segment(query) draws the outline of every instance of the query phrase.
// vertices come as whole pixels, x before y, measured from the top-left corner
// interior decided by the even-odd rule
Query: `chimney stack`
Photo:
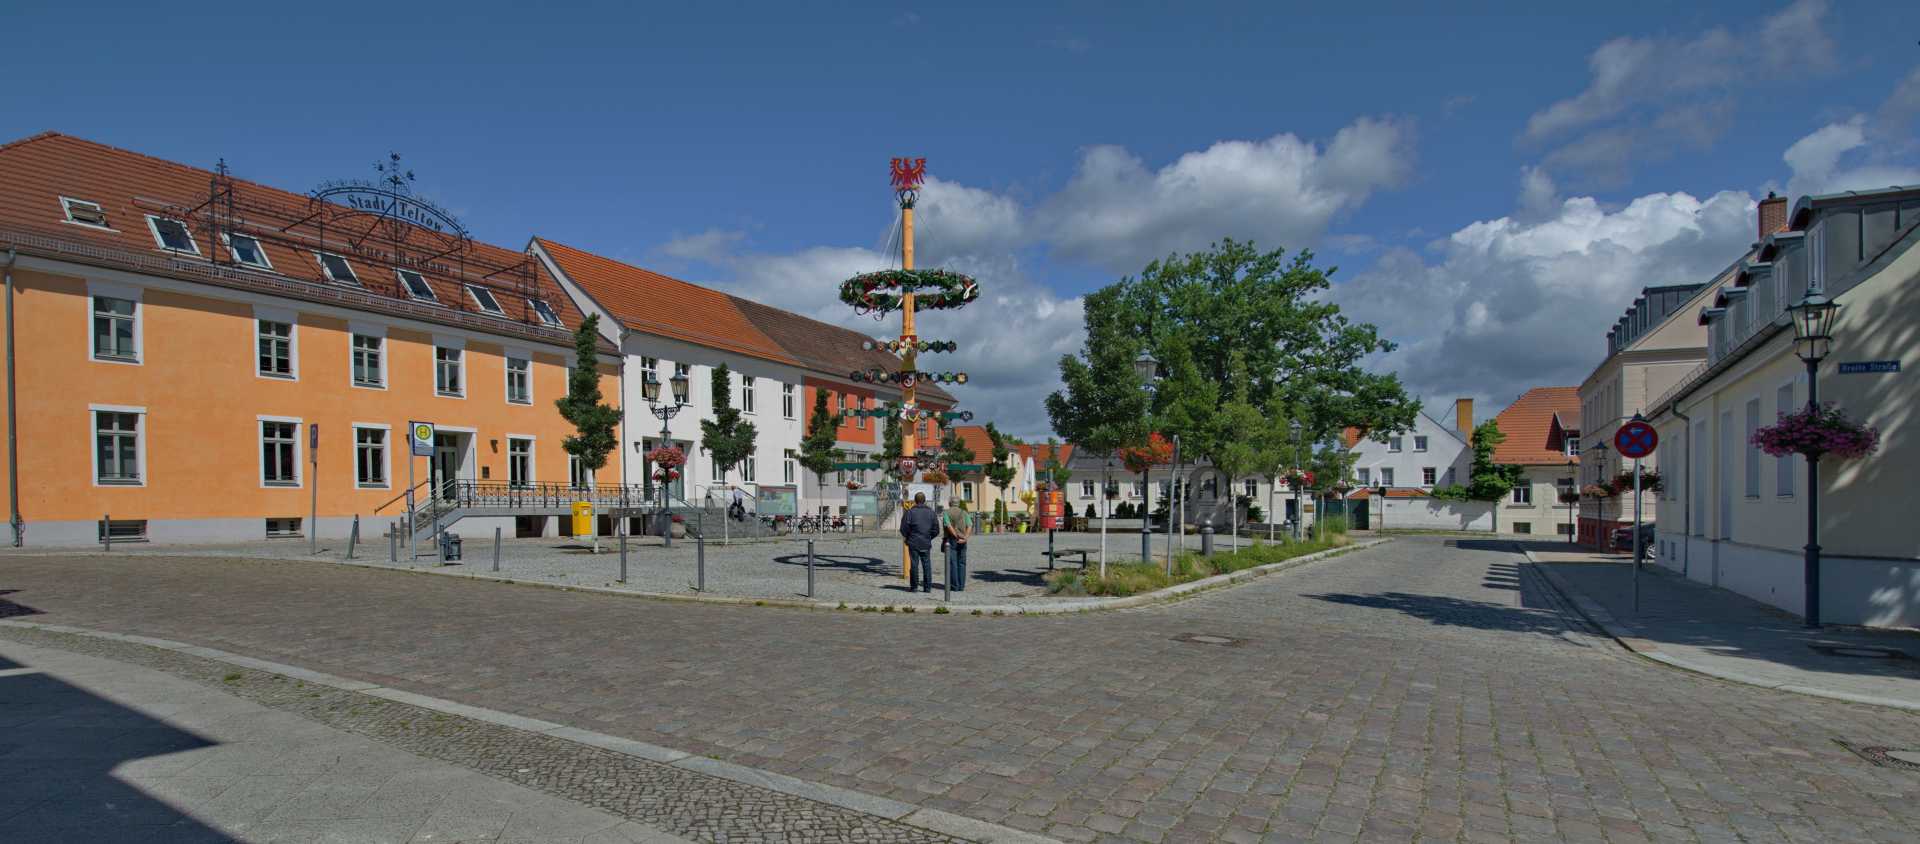
[[[1758,203],[1758,239],[1763,241],[1770,235],[1783,230],[1787,227],[1788,204],[1786,198],[1777,196],[1771,190],[1767,197]]]
[[[1456,429],[1470,444],[1473,428],[1473,400],[1469,398],[1457,398],[1455,404]]]

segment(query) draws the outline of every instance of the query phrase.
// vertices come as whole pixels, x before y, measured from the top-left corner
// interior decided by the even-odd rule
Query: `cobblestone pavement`
[[[663,603],[313,565],[182,559],[7,558],[0,565],[0,614],[188,641],[628,737],[1075,840],[1229,840],[1913,841],[1920,837],[1920,774],[1872,765],[1840,744],[1920,748],[1920,719],[1911,714],[1728,684],[1644,662],[1587,630],[1508,543],[1421,536],[1170,605],[1088,615],[1032,618],[862,614]]]

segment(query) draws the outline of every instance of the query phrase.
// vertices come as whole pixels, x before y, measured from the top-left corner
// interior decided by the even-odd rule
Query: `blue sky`
[[[54,129],[205,167],[223,156],[239,175],[293,189],[363,174],[390,149],[403,153],[423,187],[487,240],[517,247],[534,233],[865,329],[832,298],[838,279],[881,262],[892,212],[885,179],[889,156],[925,155],[934,178],[920,228],[923,258],[977,274],[989,296],[945,325],[976,380],[963,398],[1022,434],[1045,433],[1039,398],[1054,385],[1054,360],[1079,344],[1077,295],[1139,268],[1147,258],[1229,235],[1315,252],[1341,269],[1334,297],[1404,345],[1374,364],[1398,370],[1431,403],[1474,395],[1486,416],[1530,385],[1576,383],[1596,361],[1605,329],[1641,285],[1703,279],[1751,241],[1751,202],[1769,190],[1823,190],[1917,179],[1914,130],[1920,111],[1920,3],[1803,3],[1600,4],[1447,15],[1429,4],[1325,4],[1320,12],[1268,4],[970,4],[965,7],[706,3],[553,7],[473,3],[430,9],[385,5],[14,5],[3,15],[10,44],[0,55],[0,137]]]

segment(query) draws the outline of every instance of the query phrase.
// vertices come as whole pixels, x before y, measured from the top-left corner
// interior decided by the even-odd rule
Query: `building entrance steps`
[[[1583,614],[1630,650],[1662,663],[1735,682],[1836,699],[1920,711],[1920,632],[1842,627],[1805,628],[1801,618],[1737,594],[1691,581],[1650,563],[1640,571],[1640,613],[1632,612],[1632,571],[1626,556],[1567,550],[1565,543],[1515,542],[1521,551]]]

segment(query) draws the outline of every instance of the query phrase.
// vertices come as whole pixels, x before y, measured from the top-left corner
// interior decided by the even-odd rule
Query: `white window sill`
[[[361,389],[378,390],[383,391],[388,389],[387,385],[383,382],[375,383],[370,383],[354,382],[351,386]]]
[[[257,377],[263,379],[281,381],[298,381],[298,375],[274,373],[256,372]]]
[[[89,358],[95,362],[124,365],[140,365],[143,361],[139,358],[104,357],[102,356],[94,355]]]
[[[463,399],[467,397],[462,393],[456,393],[441,391],[436,391],[436,396],[440,397],[458,399]]]
[[[357,482],[356,487],[363,490],[391,490],[391,484],[384,482],[371,483],[365,482]]]

